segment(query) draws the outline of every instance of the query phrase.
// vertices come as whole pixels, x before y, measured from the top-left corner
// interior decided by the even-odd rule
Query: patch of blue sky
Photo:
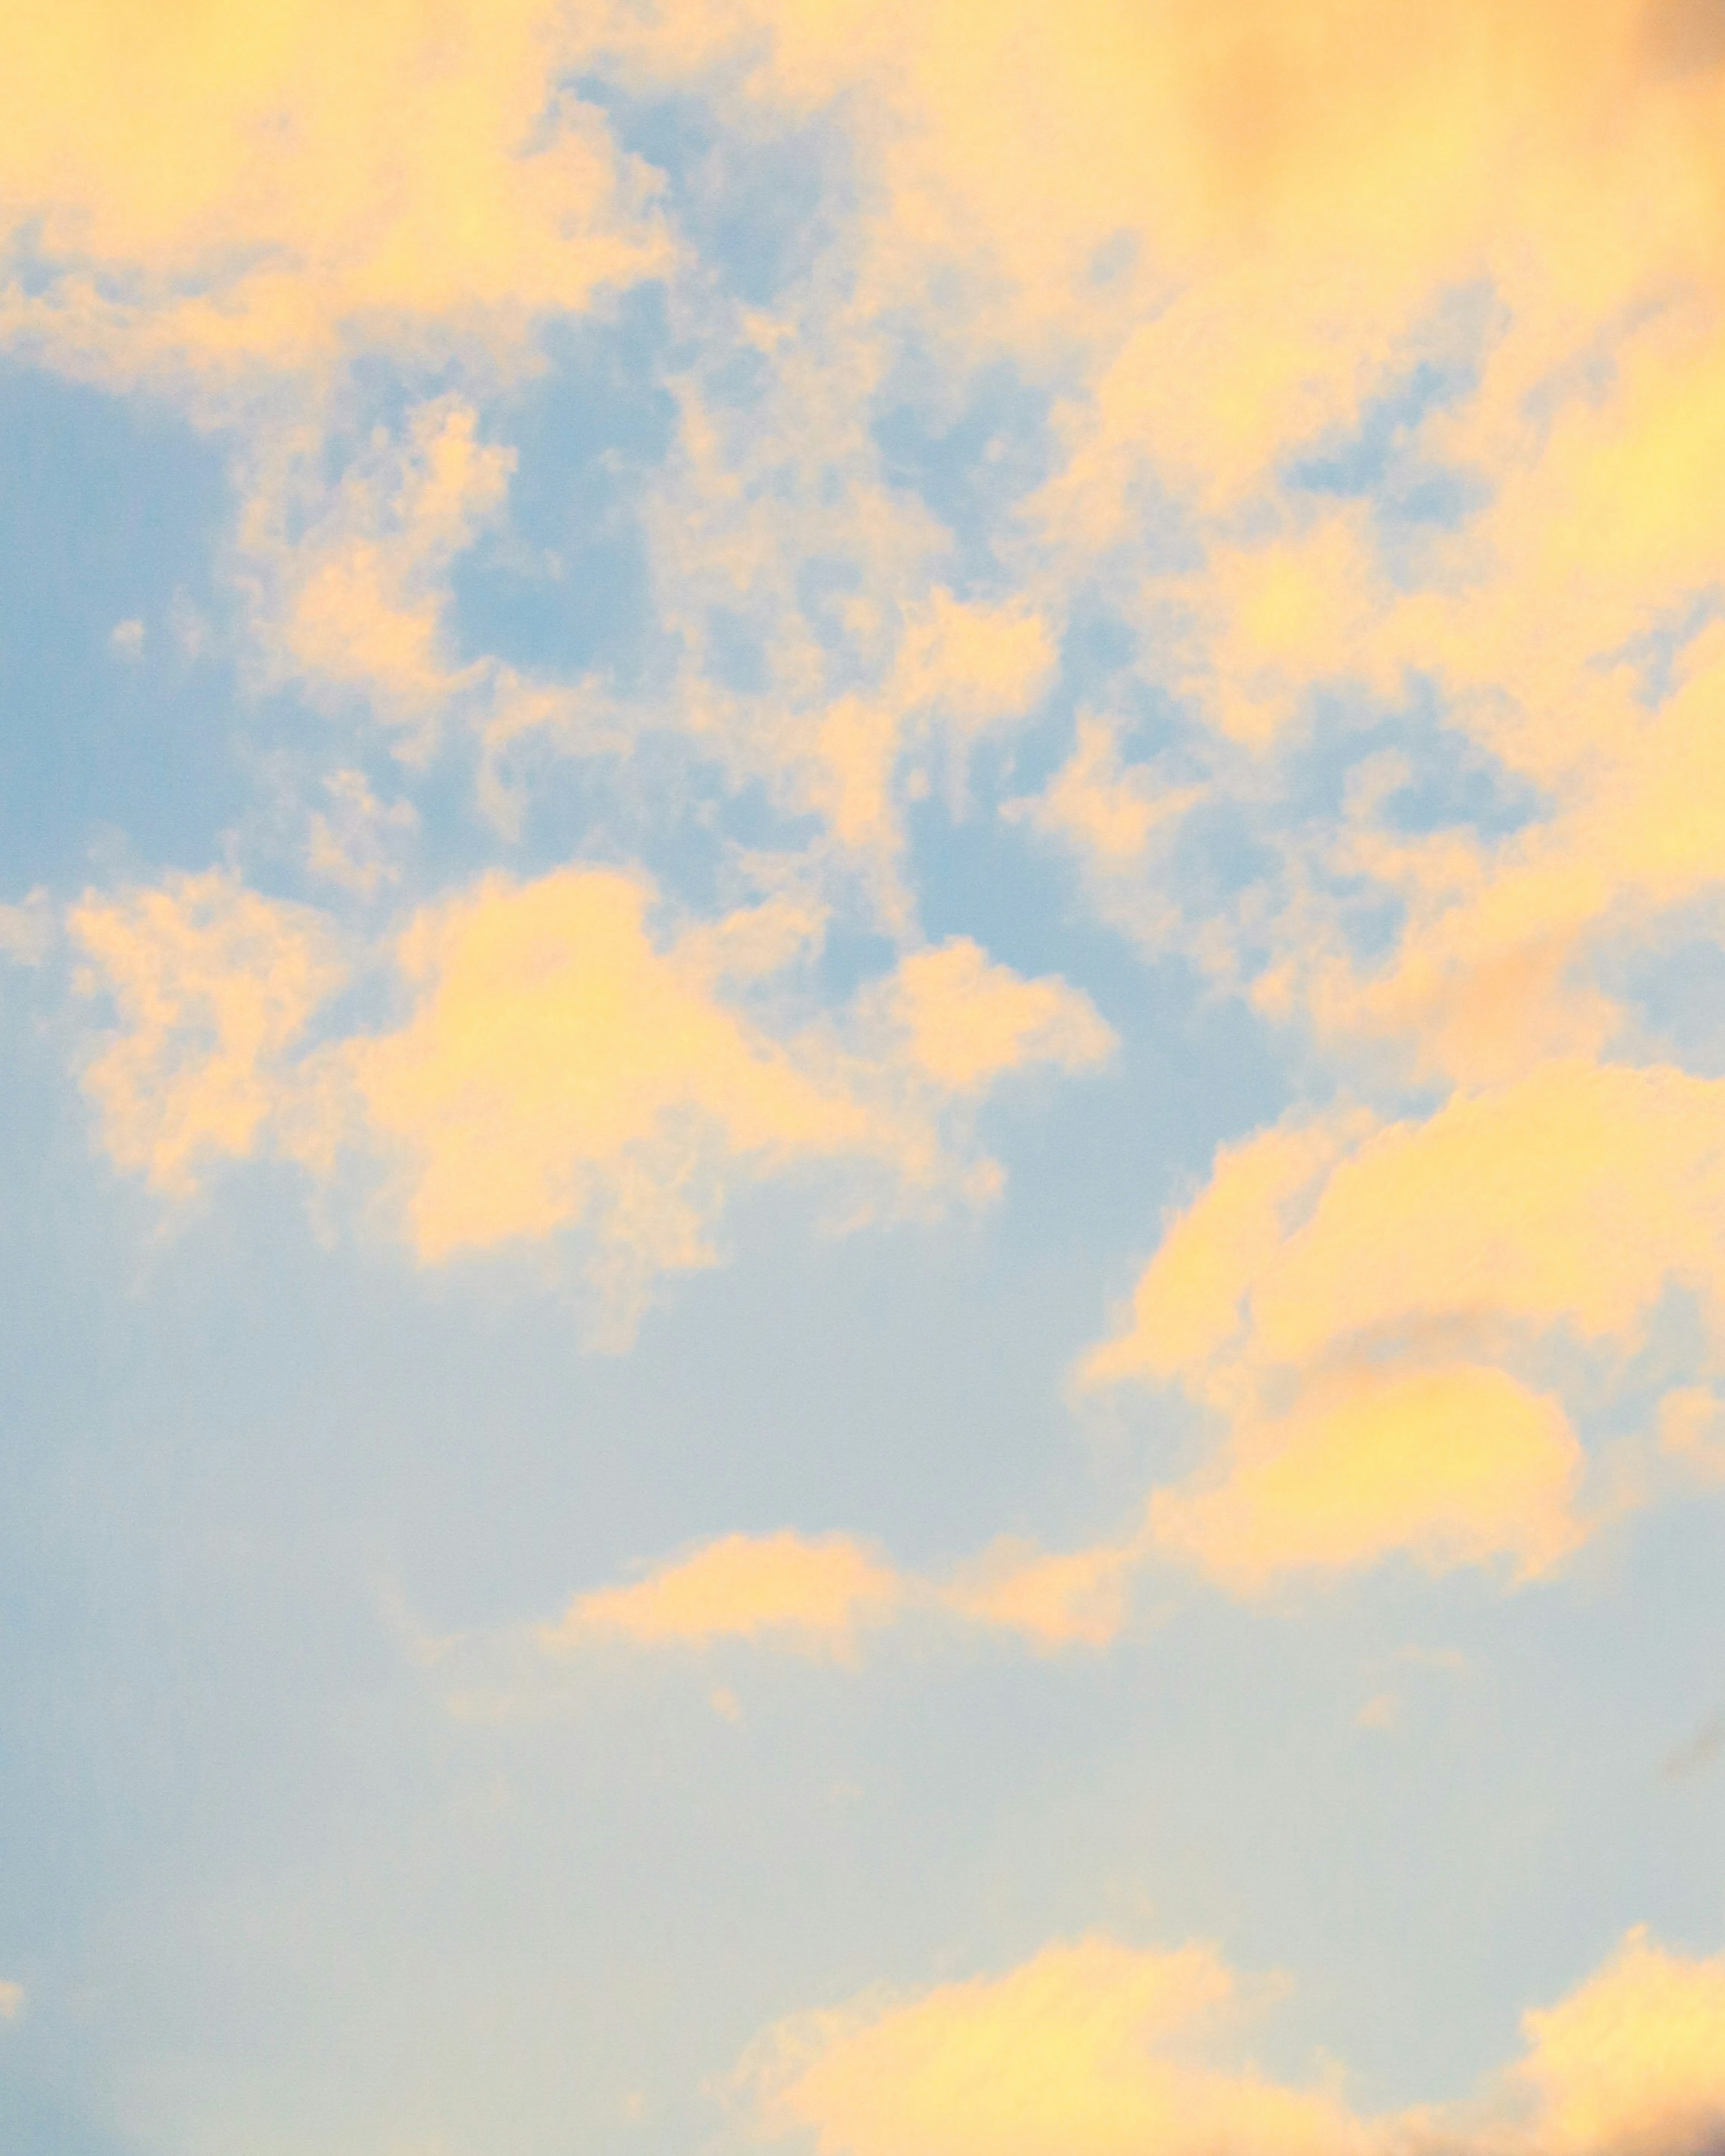
[[[1340,687],[1320,690],[1311,699],[1307,731],[1285,752],[1278,813],[1291,822],[1332,822],[1344,812],[1352,788],[1368,777],[1378,789],[1375,816],[1387,828],[1408,836],[1463,828],[1487,840],[1510,838],[1537,819],[1547,804],[1537,788],[1506,767],[1474,739],[1448,723],[1440,695],[1429,680],[1415,677],[1400,703],[1387,709],[1378,699]],[[1400,759],[1399,767],[1378,762],[1390,757]]]
[[[450,635],[462,659],[493,655],[534,676],[569,680],[597,672],[624,693],[642,687],[665,663],[655,645],[651,578],[638,510],[643,477],[661,462],[674,436],[676,410],[661,381],[670,336],[662,290],[650,286],[619,300],[613,316],[557,326],[546,332],[547,367],[488,412],[485,437],[516,450],[506,516],[457,559],[451,575]]]
[[[1718,901],[1715,899],[1668,917],[1653,938],[1626,938],[1620,944],[1609,940],[1593,962],[1602,987],[1626,1009],[1625,1036],[1614,1050],[1630,1062],[1669,1061],[1699,1076],[1725,1079],[1725,948],[1721,947]]]
[[[1725,585],[1713,585],[1686,595],[1664,612],[1651,627],[1625,645],[1601,655],[1596,665],[1608,671],[1626,664],[1639,675],[1640,699],[1648,708],[1656,708],[1671,696],[1680,684],[1682,656],[1696,638],[1725,615]]]
[[[742,901],[748,880],[742,860],[748,855],[789,855],[802,852],[819,837],[819,819],[783,808],[762,782],[737,783],[721,764],[692,750],[686,734],[645,726],[634,735],[626,752],[577,757],[561,753],[553,742],[523,765],[528,779],[520,795],[521,830],[502,850],[512,873],[538,875],[576,859],[644,868],[673,906],[711,915]],[[470,820],[454,850],[499,851],[499,840]]]
[[[1029,978],[1056,973],[1082,987],[1120,1040],[1117,1059],[1097,1072],[1006,1087],[1000,1104],[984,1111],[983,1131],[1001,1145],[1014,1178],[997,1234],[1011,1245],[1057,1245],[1087,1281],[1091,1318],[1125,1283],[1115,1276],[1120,1250],[1134,1248],[1177,1189],[1200,1176],[1217,1144],[1274,1118],[1288,1104],[1290,1079],[1272,1033],[1238,1000],[1214,998],[1181,957],[1150,958],[1098,918],[1071,861],[1040,842],[1024,824],[977,814],[955,818],[948,804],[933,797],[910,813],[911,871],[919,897],[921,925],[932,942],[971,936],[997,961]],[[1198,834],[1208,865],[1219,841],[1235,848],[1224,878],[1231,892],[1240,871],[1242,833]],[[1177,867],[1173,883],[1183,899],[1189,886]]]
[[[1316,442],[1284,466],[1283,481],[1298,495],[1366,501],[1371,507],[1391,575],[1409,567],[1423,531],[1455,527],[1484,506],[1491,492],[1481,474],[1433,462],[1421,440],[1421,429],[1430,417],[1462,404],[1476,390],[1486,347],[1501,323],[1501,311],[1490,285],[1476,284],[1454,292],[1409,341],[1409,351],[1382,388],[1364,402],[1357,425]]]
[[[942,371],[938,357],[914,343],[906,347],[875,398],[871,429],[887,481],[914,494],[952,536],[952,557],[946,574],[961,598],[996,598],[1008,578],[1000,549],[1013,543],[1013,508],[1050,477],[1055,453],[1050,424],[1054,398],[1007,359],[994,360],[957,386]]]
[[[0,463],[9,476],[0,498],[0,852],[6,864],[0,896],[13,897],[40,881],[59,889],[82,880],[93,844],[124,845],[126,860],[202,865],[247,801],[250,783],[237,737],[229,598],[213,582],[210,563],[232,521],[223,450],[160,410],[23,368],[0,371]]]
[[[624,151],[641,158],[662,177],[661,200],[675,229],[691,244],[723,292],[749,307],[770,308],[809,270],[837,235],[844,213],[855,204],[845,132],[814,119],[794,124],[773,124],[766,101],[742,99],[722,119],[712,102],[694,99],[643,99],[600,77],[581,76],[569,85],[579,96],[603,112],[613,138]]]

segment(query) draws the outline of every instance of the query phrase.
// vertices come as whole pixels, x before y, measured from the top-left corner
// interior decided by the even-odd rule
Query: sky
[[[10,9],[0,100],[0,2150],[35,2156],[1713,2156],[1725,2143],[1725,5],[1709,0],[66,0]]]

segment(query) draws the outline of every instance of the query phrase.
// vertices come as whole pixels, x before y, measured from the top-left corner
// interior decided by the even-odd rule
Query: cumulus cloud
[[[1358,2148],[1362,2130],[1322,2087],[1295,2090],[1219,2070],[1203,2061],[1204,2041],[1240,2005],[1238,1984],[1212,1948],[1200,1944],[1170,1952],[1139,1951],[1096,1937],[1050,1947],[1004,1976],[946,1985],[913,1999],[876,2000],[782,2024],[757,2043],[738,2076],[769,2135],[809,2130],[831,2156],[908,2156],[908,2152],[1010,2152],[1010,2156],[1129,2155],[1230,2147],[1289,2152]]]
[[[581,52],[579,21],[537,0],[370,11],[359,21],[326,0],[275,0],[249,13],[243,36],[219,13],[165,13],[146,0],[77,0],[20,28],[12,55],[12,120],[0,159],[0,228],[36,272],[6,288],[0,334],[70,367],[120,377],[315,364],[352,336],[409,341],[440,325],[462,334],[511,331],[541,312],[583,307],[602,285],[634,279],[666,259],[648,200],[593,108],[555,93],[557,78]]]
[[[738,2070],[737,2087],[762,2138],[809,2132],[824,2156],[1180,2156],[1180,2152],[1342,2150],[1372,2156],[1431,2148],[1507,2156],[1556,2148],[1576,2156],[1702,2156],[1725,2128],[1725,1963],[1669,1953],[1635,1931],[1606,1965],[1556,2006],[1526,2016],[1527,2049],[1480,2106],[1362,2118],[1349,2109],[1333,2066],[1304,2087],[1270,2081],[1240,2061],[1238,2022],[1259,1987],[1244,1987],[1209,1945],[1140,1950],[1101,1936],[1049,1946],[1015,1969],[907,1996],[881,1994],[782,2023],[759,2039]]]
[[[655,1274],[711,1261],[709,1237],[731,1182],[824,1163],[861,1165],[900,1197],[932,1204],[956,1189],[987,1197],[999,1178],[965,1135],[964,1104],[1010,1070],[1045,1064],[1079,1070],[1106,1058],[1113,1038],[1086,998],[1059,980],[1024,981],[965,941],[909,956],[839,1024],[823,1015],[774,1031],[732,989],[799,956],[819,920],[776,901],[655,939],[648,918],[655,893],[641,876],[577,866],[523,884],[498,875],[418,912],[390,955],[408,1009],[395,1028],[328,1038],[296,1055],[311,1016],[345,978],[331,927],[311,908],[264,899],[221,872],[81,905],[69,925],[90,961],[83,985],[110,993],[122,1020],[89,1061],[85,1077],[110,1154],[167,1192],[185,1194],[207,1157],[248,1158],[270,1142],[328,1178],[347,1153],[377,1160],[411,1245],[425,1263],[547,1238],[585,1222],[595,1238],[594,1273],[624,1331]]]
[[[91,892],[69,913],[68,928],[89,961],[78,979],[85,993],[110,997],[121,1024],[102,1038],[83,1071],[84,1089],[97,1107],[103,1143],[114,1161],[172,1196],[189,1195],[211,1158],[249,1158],[265,1139],[293,1091],[289,1060],[314,1013],[341,983],[346,973],[329,925],[311,909],[260,896],[222,870],[174,877],[160,886],[110,896]]]
[[[1174,1382],[1226,1419],[1230,1430],[1217,1460],[1153,1502],[1158,1538],[1239,1584],[1261,1584],[1281,1569],[1369,1563],[1399,1548],[1440,1565],[1505,1556],[1524,1578],[1548,1570],[1588,1531],[1579,1499],[1583,1456],[1561,1402],[1515,1375],[1513,1360],[1555,1340],[1586,1343],[1624,1365],[1642,1343],[1656,1305],[1672,1285],[1697,1297],[1714,1361],[1725,1347],[1725,1188],[1718,1083],[1682,1072],[1567,1063],[1547,1065],[1512,1086],[1453,1100],[1428,1120],[1379,1126],[1364,1116],[1288,1124],[1222,1152],[1206,1188],[1172,1224],[1138,1285],[1128,1325],[1086,1360],[1085,1380]],[[1711,1395],[1680,1389],[1664,1409],[1664,1449],[1705,1471],[1712,1466]]]

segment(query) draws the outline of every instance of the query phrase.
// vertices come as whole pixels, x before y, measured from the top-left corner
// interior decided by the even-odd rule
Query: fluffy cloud
[[[1203,2064],[1203,2041],[1237,2004],[1238,1985],[1212,1948],[1196,1945],[1171,1953],[1138,1952],[1101,1937],[1050,1947],[1005,1976],[948,1985],[906,2001],[874,2002],[783,2025],[757,2046],[741,2076],[769,2133],[812,2131],[824,2156],[1139,2156],[1236,2147],[1271,2152],[1344,2151],[1363,2146],[1363,2135],[1337,2101],[1323,2089],[1291,2090]]]
[[[1526,2016],[1527,2048],[1484,2109],[1358,2118],[1344,2105],[1335,2071],[1305,2088],[1271,2082],[1236,2063],[1241,1987],[1209,1946],[1137,1951],[1102,1937],[1050,1946],[1004,1976],[950,1984],[909,1998],[879,1997],[781,2024],[756,2044],[737,2078],[763,2138],[808,2131],[827,2156],[1198,2156],[1198,2151],[1340,2151],[1369,2156],[1429,2147],[1512,2156],[1558,2149],[1567,2156],[1701,2156],[1725,2129],[1725,1964],[1669,1954],[1635,1932],[1607,1965],[1558,2005]]]
[[[808,1655],[855,1661],[861,1633],[920,1616],[1014,1635],[1039,1653],[1106,1646],[1119,1635],[1128,1618],[1131,1569],[1142,1552],[1130,1544],[1050,1553],[1019,1538],[1003,1538],[943,1578],[900,1572],[869,1548],[840,1534],[809,1538],[788,1530],[766,1536],[727,1535],[651,1568],[634,1583],[579,1594],[557,1624],[541,1628],[541,1645],[569,1650],[612,1637],[647,1647],[744,1640]]]
[[[1548,1569],[1586,1531],[1577,1506],[1582,1457],[1561,1404],[1494,1364],[1555,1339],[1589,1343],[1622,1365],[1642,1343],[1654,1307],[1673,1283],[1698,1297],[1715,1363],[1725,1347],[1725,1168],[1719,1084],[1678,1071],[1558,1063],[1497,1091],[1455,1098],[1428,1121],[1378,1127],[1358,1116],[1274,1129],[1221,1153],[1209,1186],[1170,1228],[1138,1285],[1129,1327],[1087,1359],[1087,1381],[1174,1381],[1228,1419],[1231,1432],[1218,1460],[1152,1505],[1157,1538],[1240,1585],[1260,1585],[1280,1570],[1367,1563],[1403,1548],[1437,1565],[1507,1557],[1524,1577]],[[1692,1406],[1668,1410],[1666,1450],[1706,1464],[1712,1441]]]
[[[85,985],[109,990],[122,1019],[85,1075],[110,1154],[168,1192],[187,1192],[204,1156],[248,1157],[270,1142],[327,1178],[345,1149],[380,1161],[413,1248],[425,1262],[551,1236],[585,1221],[596,1240],[595,1271],[622,1325],[656,1273],[711,1261],[707,1235],[732,1181],[823,1163],[860,1165],[900,1196],[932,1203],[957,1188],[987,1196],[999,1178],[965,1138],[964,1102],[1013,1070],[1043,1063],[1076,1070],[1102,1060],[1113,1038],[1086,998],[1058,980],[1024,981],[964,941],[909,957],[848,1014],[775,1031],[747,1009],[750,977],[778,972],[820,935],[819,917],[773,902],[656,941],[648,923],[654,892],[644,880],[608,869],[567,868],[525,885],[496,875],[417,914],[393,953],[409,1007],[394,1029],[330,1039],[295,1056],[310,1019],[342,978],[329,927],[311,909],[265,900],[219,873],[81,906],[70,926],[91,960]]]
[[[116,897],[90,894],[69,914],[69,931],[90,962],[79,978],[86,993],[106,992],[116,1005],[122,1025],[105,1038],[84,1069],[84,1087],[99,1111],[103,1142],[114,1161],[170,1194],[187,1195],[211,1157],[249,1157],[261,1146],[292,1090],[288,1060],[315,1012],[345,978],[329,926],[311,909],[261,896],[218,870]]]
[[[1630,1933],[1615,1957],[1580,1989],[1555,2006],[1526,2016],[1530,2051],[1517,2072],[1537,2102],[1536,2146],[1586,2156],[1692,2156],[1718,2147],[1725,2128],[1725,1959],[1692,1960],[1662,1950],[1640,1928]]]
[[[796,1651],[851,1657],[859,1627],[888,1621],[899,1612],[906,1590],[895,1572],[841,1536],[810,1539],[785,1532],[767,1537],[729,1536],[657,1569],[632,1585],[601,1590],[576,1598],[561,1624],[541,1635],[547,1646],[572,1646],[596,1636],[614,1635],[644,1645],[680,1642],[698,1646],[717,1640],[776,1637]]]
[[[75,0],[20,26],[11,57],[5,146],[0,152],[0,228],[36,272],[6,289],[0,331],[77,369],[131,375],[188,366],[200,372],[321,361],[350,333],[412,340],[439,324],[465,334],[516,331],[538,312],[583,307],[604,284],[631,280],[666,259],[639,184],[614,150],[598,112],[555,90],[582,49],[575,19],[541,0],[372,8],[359,19],[328,0],[267,0],[238,22],[214,8],[165,11],[146,0]]]
[[[1217,1478],[1155,1493],[1149,1509],[1153,1540],[1167,1553],[1189,1557],[1230,1587],[1252,1593],[1286,1571],[1356,1568],[1406,1550],[1434,1572],[1506,1557],[1524,1579],[1545,1573],[1583,1539],[1574,1503],[1584,1456],[1559,1403],[1532,1393],[1502,1371],[1463,1366],[1388,1376],[1354,1372],[1312,1388],[1292,1415],[1235,1430]]]

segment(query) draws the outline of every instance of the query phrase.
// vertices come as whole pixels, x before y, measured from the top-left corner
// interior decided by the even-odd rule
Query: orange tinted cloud
[[[295,1094],[288,1060],[312,1014],[345,977],[326,924],[311,909],[262,897],[219,870],[110,898],[90,893],[69,916],[70,933],[90,961],[80,985],[110,996],[121,1022],[85,1065],[83,1086],[97,1107],[104,1144],[115,1161],[168,1194],[187,1194],[208,1158],[249,1156],[273,1121],[289,1112]]]
[[[1055,978],[1025,982],[965,940],[908,957],[846,1012],[783,1033],[750,1014],[749,993],[819,940],[819,914],[779,900],[658,939],[648,927],[655,894],[644,880],[608,869],[569,868],[523,885],[496,875],[417,915],[392,953],[409,1004],[401,1024],[294,1054],[311,1015],[341,981],[329,924],[311,909],[261,900],[229,877],[182,878],[120,901],[88,898],[70,921],[123,1019],[85,1073],[110,1153],[168,1191],[187,1192],[203,1154],[247,1157],[270,1141],[326,1178],[342,1156],[380,1158],[413,1246],[427,1263],[588,1225],[596,1281],[624,1331],[656,1273],[711,1262],[709,1235],[733,1181],[826,1162],[871,1174],[883,1203],[992,1194],[1000,1171],[976,1156],[966,1127],[969,1105],[992,1081],[1025,1066],[1088,1067],[1107,1055],[1113,1036],[1084,997]]]
[[[1480,2104],[1363,2118],[1344,2105],[1333,2064],[1310,2087],[1291,2087],[1263,2078],[1237,2061],[1241,1986],[1210,1946],[1140,1951],[1102,1937],[1050,1945],[1008,1974],[792,2019],[768,2031],[747,2055],[737,2078],[762,2138],[812,2132],[822,2156],[1178,2156],[1184,2152],[1326,2150],[1378,2156],[1435,2146],[1466,2156],[1687,2156],[1712,2147],[1725,2121],[1725,1963],[1671,1954],[1635,1931],[1603,1969],[1556,2006],[1526,2016],[1527,2051]]]
[[[1561,1407],[1489,1363],[1557,1337],[1593,1342],[1626,1360],[1670,1283],[1699,1296],[1715,1358],[1725,1349],[1725,1168],[1719,1083],[1677,1071],[1556,1063],[1511,1087],[1453,1100],[1428,1121],[1373,1127],[1369,1118],[1278,1128],[1220,1153],[1210,1185],[1172,1225],[1139,1283],[1129,1325],[1083,1366],[1090,1383],[1132,1377],[1179,1383],[1233,1424],[1217,1464],[1153,1502],[1157,1536],[1239,1586],[1260,1584],[1283,1568],[1370,1563],[1399,1548],[1438,1566],[1506,1556],[1524,1578],[1546,1570],[1579,1539],[1579,1450]],[[1680,1416],[1668,1424],[1666,1449],[1707,1460],[1711,1439]]]
[[[740,2075],[768,2133],[813,2132],[824,2156],[1122,2156],[1239,2148],[1281,2156],[1360,2148],[1360,2129],[1322,2089],[1295,2090],[1202,2064],[1204,2049],[1235,2004],[1237,1984],[1211,1948],[1198,1945],[1172,1952],[1142,1952],[1096,1937],[1050,1947],[1005,1976],[947,1985],[921,1995],[783,2023],[754,2047]]]
[[[643,1645],[685,1644],[696,1646],[726,1639],[756,1640],[769,1635],[796,1652],[850,1658],[859,1628],[890,1620],[901,1608],[905,1593],[896,1574],[845,1537],[807,1538],[788,1531],[766,1537],[730,1536],[706,1545],[628,1585],[578,1596],[560,1624],[541,1633],[545,1645],[567,1647],[595,1636],[614,1635]]]
[[[1519,2075],[1538,2096],[1538,2145],[1582,2156],[1645,2156],[1712,2148],[1725,2132],[1725,1958],[1690,1959],[1660,1948],[1642,1928],[1631,1932],[1615,1956],[1587,1983],[1557,2006],[1525,2017],[1531,2048]]]
[[[518,326],[539,311],[583,306],[602,284],[634,277],[665,258],[641,194],[593,110],[555,94],[556,78],[581,50],[571,23],[541,0],[441,0],[434,7],[386,0],[357,14],[327,0],[263,0],[241,14],[205,3],[165,8],[149,0],[73,0],[19,18],[11,45],[0,136],[0,225],[22,232],[57,275],[33,300],[12,289],[3,327],[42,342],[69,365],[133,372],[162,363],[301,362],[323,356],[351,328],[411,335],[429,320],[459,327]]]
[[[1290,1418],[1246,1426],[1233,1435],[1222,1477],[1156,1492],[1149,1512],[1154,1541],[1168,1553],[1188,1558],[1240,1593],[1258,1592],[1285,1573],[1363,1567],[1404,1550],[1432,1572],[1506,1558],[1521,1578],[1537,1577],[1571,1552],[1584,1534],[1574,1508],[1584,1455],[1560,1405],[1495,1369],[1460,1367],[1386,1377],[1361,1373],[1317,1387]]]
[[[1004,1073],[1029,1063],[1050,1063],[1072,1071],[1096,1065],[1112,1051],[1116,1038],[1086,998],[1056,978],[1026,981],[1007,968],[993,963],[973,939],[961,937],[936,948],[911,954],[901,963],[892,983],[889,1009],[907,1034],[911,1058],[939,1086],[957,1094],[980,1090]]]

